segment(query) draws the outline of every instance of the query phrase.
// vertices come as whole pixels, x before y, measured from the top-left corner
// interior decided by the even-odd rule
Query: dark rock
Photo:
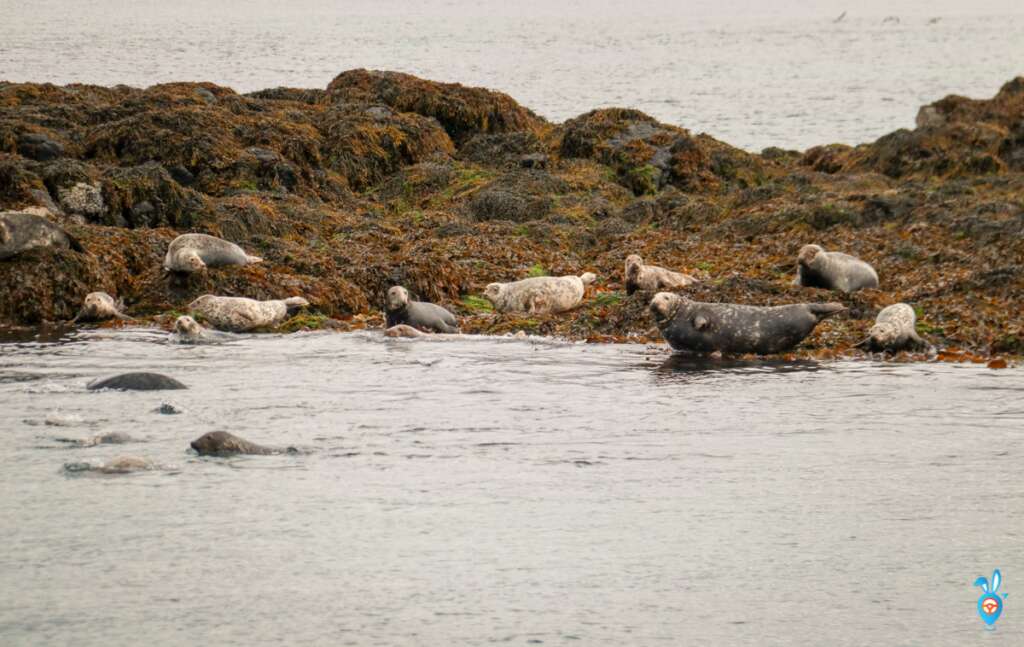
[[[49,138],[43,134],[33,133],[24,133],[18,138],[17,147],[19,154],[30,159],[43,162],[53,160],[60,157],[64,154],[64,147],[58,142]]]

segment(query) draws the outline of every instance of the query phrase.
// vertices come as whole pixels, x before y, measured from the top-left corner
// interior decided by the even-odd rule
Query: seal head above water
[[[49,247],[68,248],[80,252],[84,251],[80,244],[61,227],[39,215],[23,212],[0,212],[0,260],[6,260],[32,248]]]
[[[879,280],[877,274],[872,266],[860,259],[841,252],[827,252],[821,246],[811,244],[803,246],[798,254],[797,275],[795,282],[799,286],[821,288],[850,293],[862,289],[879,287]]]
[[[145,372],[133,372],[96,380],[87,385],[88,390],[99,390],[103,389],[133,391],[169,390],[179,390],[189,388],[177,380],[161,374]]]
[[[388,289],[385,306],[386,318],[386,326],[390,328],[403,324],[422,330],[426,330],[441,333],[459,333],[458,323],[454,315],[446,309],[435,304],[427,302],[411,301],[407,290],[400,286],[395,286]]]
[[[662,292],[655,295],[649,307],[658,327],[666,341],[676,350],[711,353],[718,351],[731,354],[754,354],[765,355],[783,352],[793,348],[809,335],[820,321],[846,309],[840,303],[810,304],[798,304],[770,307],[696,302],[676,294]]]
[[[631,295],[638,290],[652,294],[661,291],[669,291],[681,289],[698,282],[696,278],[682,273],[651,265],[645,265],[640,255],[632,254],[627,257],[625,262],[624,281],[627,295]]]
[[[295,448],[290,447],[284,450],[267,447],[253,443],[224,431],[208,432],[190,443],[191,448],[200,455],[208,455],[221,456],[241,454],[258,455],[266,455],[296,452]]]
[[[260,257],[248,255],[238,245],[210,235],[195,233],[179,235],[169,245],[163,266],[166,271],[178,273],[191,273],[204,271],[208,267],[216,267],[234,265],[244,265],[262,262]]]
[[[293,297],[282,300],[259,301],[247,298],[204,295],[193,301],[189,306],[190,312],[202,316],[204,320],[217,329],[232,332],[244,332],[259,328],[275,326],[296,313],[302,308],[308,306],[309,302],[301,297]]]
[[[534,314],[560,313],[577,307],[582,301],[586,287],[597,278],[593,273],[588,272],[578,276],[570,275],[558,277],[533,277],[509,283],[492,283],[487,286],[483,294],[493,305],[498,312],[522,312]]]

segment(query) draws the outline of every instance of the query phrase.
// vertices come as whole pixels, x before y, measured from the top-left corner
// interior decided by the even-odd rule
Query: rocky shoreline
[[[598,342],[660,342],[643,293],[626,296],[622,263],[629,253],[703,279],[685,292],[695,300],[763,305],[840,300],[849,310],[819,327],[797,350],[798,357],[863,356],[856,348],[882,307],[902,301],[916,307],[919,333],[941,349],[940,359],[1000,362],[1024,355],[1024,76],[1010,81],[990,100],[948,97],[920,109],[915,130],[898,130],[868,145],[822,145],[803,152],[769,148],[756,155],[627,109],[602,109],[553,125],[500,92],[424,80],[400,73],[352,70],[338,75],[325,90],[278,88],[242,95],[210,83],[175,83],[143,88],[0,83],[0,210],[29,210],[62,225],[87,250],[37,248],[0,262],[0,326],[32,326],[73,319],[86,294],[100,289],[121,298],[135,319],[168,327],[189,302],[205,293],[275,299],[301,294],[312,303],[310,310],[282,324],[279,330],[378,327],[386,289],[401,284],[419,299],[441,303],[460,316],[463,332],[498,334],[520,331]],[[586,270],[599,276],[580,308],[558,316],[495,315],[480,295],[486,284],[540,274],[578,274]],[[791,285],[798,249],[808,242],[857,255],[877,268],[882,286],[848,295]],[[206,233],[233,241],[264,258],[261,264],[208,271],[181,284],[169,284],[160,267],[169,242],[185,230]]]

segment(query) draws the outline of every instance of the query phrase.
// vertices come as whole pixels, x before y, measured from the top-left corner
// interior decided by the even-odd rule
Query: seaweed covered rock
[[[458,157],[487,167],[508,168],[519,166],[530,168],[543,167],[542,159],[546,158],[547,148],[535,132],[527,131],[507,133],[482,133],[474,136],[460,147]]]
[[[566,182],[544,171],[528,170],[517,170],[503,174],[474,193],[468,204],[468,209],[473,218],[479,221],[492,220],[506,220],[521,222],[543,218],[551,212],[555,205],[555,197],[568,191],[568,186]]]
[[[442,83],[421,79],[412,75],[394,72],[357,69],[344,72],[331,81],[327,88],[327,101],[336,104],[350,103],[386,105],[399,112],[410,112],[437,119],[456,144],[461,144],[477,133],[499,133],[538,129],[544,122],[504,93],[453,83]]]
[[[195,226],[198,214],[208,208],[199,194],[178,184],[163,166],[154,161],[137,166],[110,168],[102,178],[103,194],[107,207],[94,215],[90,220],[111,226],[144,227],[165,227],[188,228]]]

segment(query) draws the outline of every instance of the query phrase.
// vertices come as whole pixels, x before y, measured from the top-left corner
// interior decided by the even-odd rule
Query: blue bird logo
[[[981,587],[983,592],[977,603],[978,614],[987,625],[986,629],[995,630],[994,624],[1000,616],[1003,610],[1003,601],[1007,595],[998,593],[1002,579],[1001,572],[997,569],[993,571],[991,583],[983,576],[976,579],[973,585]]]

